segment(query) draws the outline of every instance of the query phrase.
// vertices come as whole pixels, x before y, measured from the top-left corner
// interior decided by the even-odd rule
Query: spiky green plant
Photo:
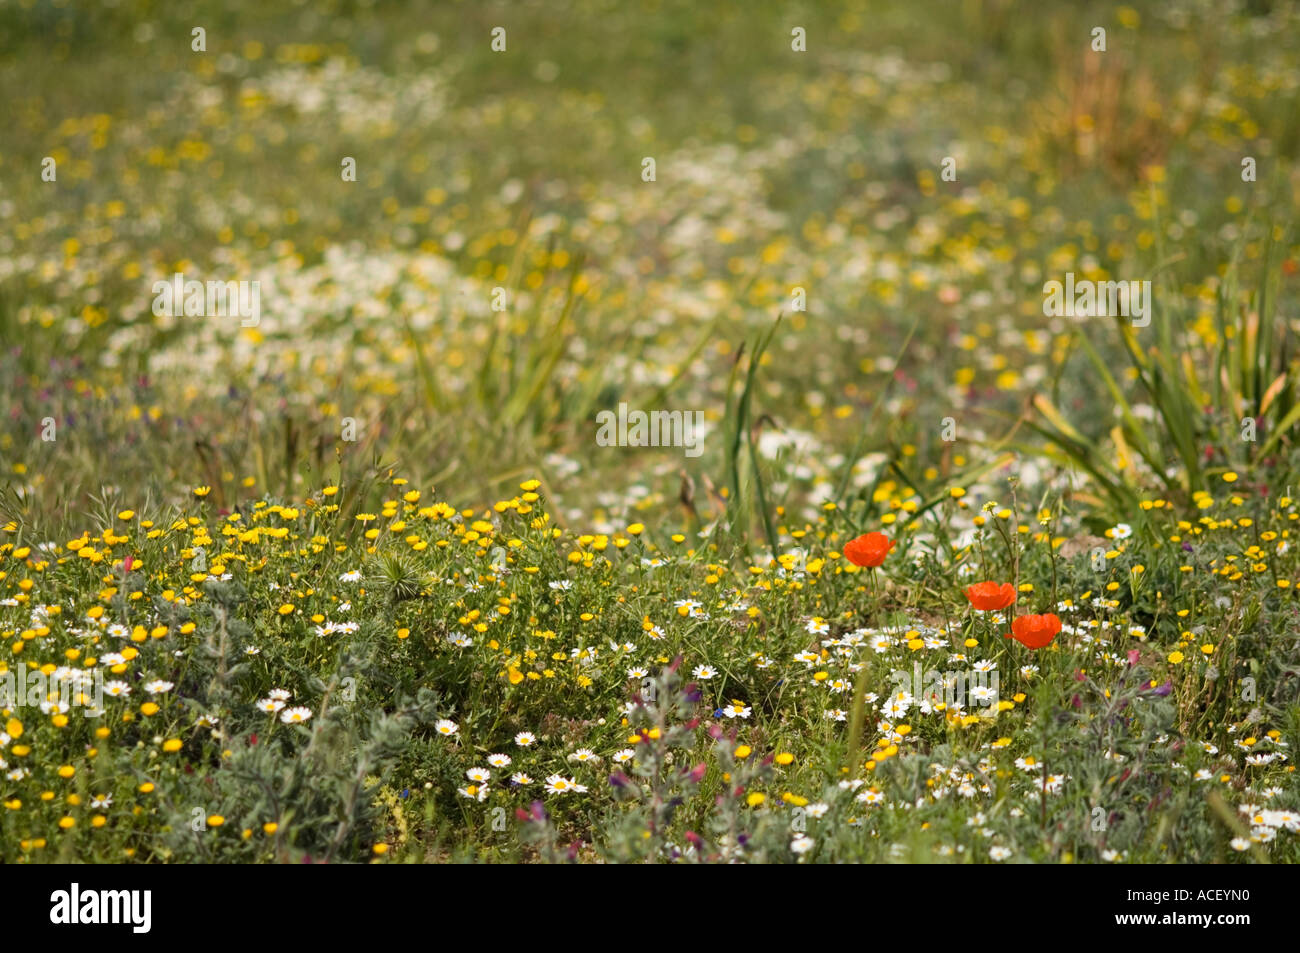
[[[419,597],[423,587],[423,578],[413,560],[403,554],[391,552],[379,553],[371,562],[366,573],[366,585],[387,598],[391,604]]]
[[[1292,330],[1277,308],[1280,270],[1270,253],[1256,288],[1242,292],[1235,258],[1215,294],[1216,340],[1210,348],[1198,347],[1188,335],[1190,301],[1184,305],[1172,286],[1154,302],[1152,323],[1145,329],[1134,329],[1127,318],[1117,317],[1117,330],[1137,392],[1122,387],[1105,355],[1085,334],[1078,335],[1078,343],[1120,415],[1106,437],[1089,436],[1082,422],[1073,422],[1042,392],[1031,400],[1039,416],[1026,424],[1051,442],[1039,450],[1056,462],[1077,467],[1088,473],[1106,501],[1123,514],[1135,513],[1144,482],[1171,498],[1185,499],[1232,472],[1252,484],[1280,491],[1296,482],[1296,427],[1300,422],[1300,404],[1296,404],[1296,363]],[[1143,416],[1135,408],[1144,403],[1155,413]],[[1147,476],[1138,472],[1139,461],[1146,464]]]

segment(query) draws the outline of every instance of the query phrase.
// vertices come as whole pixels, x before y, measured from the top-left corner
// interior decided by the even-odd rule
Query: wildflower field
[[[1288,863],[1300,860],[1300,351],[1300,4],[1279,0],[835,2],[483,2],[8,0],[0,10],[0,852],[5,863]]]

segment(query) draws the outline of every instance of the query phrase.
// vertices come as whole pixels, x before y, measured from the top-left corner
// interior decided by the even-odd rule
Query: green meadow
[[[995,0],[908,3],[312,2],[15,1],[0,12],[0,724],[0,859],[10,862],[1270,863],[1300,859],[1295,750],[1300,743],[1300,412],[1296,334],[1300,327],[1300,6],[1280,0],[1185,0],[1133,5]]]

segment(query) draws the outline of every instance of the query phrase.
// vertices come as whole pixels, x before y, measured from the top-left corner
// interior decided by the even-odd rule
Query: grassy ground
[[[0,6],[0,90],[11,107],[0,157],[0,664],[14,685],[0,735],[0,857],[15,860],[614,860],[1295,861],[1300,812],[1290,752],[1300,743],[1295,342],[1300,255],[1294,212],[1300,193],[1300,12],[1293,3],[1067,3],[731,4],[56,4],[31,1]],[[1151,281],[1152,319],[1045,316],[1043,285],[1064,276]],[[599,446],[596,416],[619,406],[702,414],[701,450]],[[155,280],[258,281],[261,317],[154,315]],[[1003,637],[1013,620],[1052,612],[1063,627],[1047,647]],[[898,543],[877,570],[853,565],[845,545],[877,530]],[[980,580],[1012,584],[1013,607],[977,612],[962,590]],[[96,718],[45,693],[109,685]]]

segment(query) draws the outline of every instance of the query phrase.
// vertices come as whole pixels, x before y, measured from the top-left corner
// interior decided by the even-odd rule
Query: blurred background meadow
[[[1153,435],[1147,461],[1121,429],[1163,413],[1113,320],[1043,317],[1042,284],[1065,273],[1154,282],[1157,318],[1135,349],[1155,348],[1173,378],[1197,377],[1186,403],[1202,465],[1225,467],[1257,449],[1235,433],[1290,361],[1283,325],[1296,321],[1300,10],[1289,2],[1041,3],[1028,16],[1013,2],[766,4],[662,2],[158,3],[9,1],[0,6],[0,82],[7,113],[0,153],[1,459],[13,506],[33,515],[72,511],[115,487],[164,499],[200,482],[224,505],[398,466],[470,506],[490,500],[525,475],[539,475],[566,518],[605,528],[634,515],[706,520],[758,477],[769,509],[797,514],[887,485],[920,497],[1010,450],[1030,484],[1079,452],[1115,484],[1163,480],[1151,463],[1179,457]],[[625,401],[633,408],[703,411],[704,455],[597,447],[595,414]],[[180,272],[188,278],[259,281],[262,318],[154,316],[152,284]],[[1244,376],[1220,374],[1219,350],[1248,320],[1263,321],[1263,342]],[[1269,407],[1280,422],[1293,405],[1290,381]],[[43,158],[56,160],[57,181],[42,181]],[[493,288],[506,289],[507,310],[492,310]],[[506,29],[506,51],[490,46],[496,26]],[[1256,161],[1256,181],[1242,181],[1245,156]],[[40,439],[45,418],[55,419],[57,440]],[[806,53],[792,49],[794,28],[806,31]],[[192,50],[194,27],[206,30],[204,53]],[[1106,30],[1106,52],[1093,51],[1094,28]],[[345,156],[355,160],[356,182],[340,175]]]

